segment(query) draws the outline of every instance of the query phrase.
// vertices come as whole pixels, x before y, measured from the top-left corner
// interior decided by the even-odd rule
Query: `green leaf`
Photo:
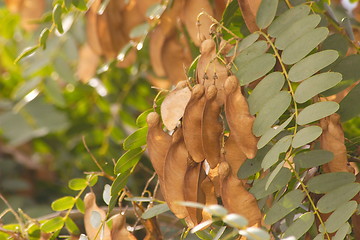
[[[14,62],[15,64],[19,62],[22,59],[34,53],[39,47],[37,44],[36,46],[28,47],[23,50],[15,60]]]
[[[67,197],[63,197],[52,202],[51,207],[54,211],[60,211],[67,210],[73,208],[73,207],[75,203],[75,199],[74,197],[66,196]]]
[[[241,68],[248,63],[256,58],[265,54],[268,48],[268,45],[266,41],[258,41],[249,46],[241,51],[239,55],[236,56],[235,61],[235,65],[239,68]]]
[[[290,225],[288,229],[285,231],[284,236],[285,237],[295,236],[295,239],[300,239],[300,237],[304,235],[310,228],[313,224],[315,219],[314,214],[313,212],[307,212],[299,217],[294,223]]]
[[[324,73],[318,74],[303,81],[297,88],[295,92],[294,97],[295,101],[299,103],[303,103],[309,100],[316,95],[335,86],[336,85],[342,80],[342,76],[340,73],[332,72],[326,72]]]
[[[271,148],[272,147],[268,145],[264,147],[257,151],[256,156],[252,159],[246,159],[239,169],[238,174],[238,178],[243,179],[245,179],[258,172],[261,170],[261,163],[263,159],[266,154]]]
[[[291,115],[288,119],[279,126],[278,126],[275,128],[270,128],[262,135],[257,144],[257,148],[260,149],[264,147],[265,145],[269,143],[269,141],[279,134],[284,128],[288,126],[288,125],[291,121],[292,120],[294,115]]]
[[[276,40],[275,43],[276,48],[283,50],[292,43],[305,34],[310,31],[314,29],[320,22],[321,18],[319,15],[313,14],[312,15],[306,16],[299,20],[295,22],[280,34],[279,35]]]
[[[124,61],[124,60],[126,56],[134,46],[133,42],[129,41],[131,42],[128,43],[122,48],[117,56],[117,60],[120,61]]]
[[[70,9],[72,3],[72,0],[64,0],[65,7],[67,10],[71,10]]]
[[[269,234],[269,233],[264,230],[260,228],[254,227],[249,227],[247,228],[239,231],[239,234],[246,237],[246,239],[251,240],[260,240],[258,239],[265,240],[270,240],[271,238]]]
[[[288,214],[300,205],[305,196],[303,192],[299,189],[295,189],[284,196],[270,208],[265,217],[265,224],[271,225],[285,217]]]
[[[360,101],[360,84],[357,84],[344,98],[340,103],[340,108],[338,112],[338,114],[340,114],[342,122],[343,121],[347,121],[359,115],[360,113],[360,107],[353,107],[356,106]]]
[[[132,149],[124,153],[119,159],[116,164],[114,168],[114,173],[116,174],[123,173],[128,170],[130,169],[137,164],[141,157],[141,156],[145,149],[139,148],[134,148],[136,149]]]
[[[265,184],[265,190],[269,190],[267,189],[269,188],[271,184],[279,173],[280,173],[281,170],[283,165],[284,165],[284,161],[281,161],[276,167],[270,174],[268,179],[267,180]]]
[[[355,201],[350,201],[348,202],[342,203],[330,216],[326,221],[325,223],[325,227],[327,231],[327,232],[332,233],[336,231],[341,227],[342,227],[345,222],[355,213],[357,206],[357,202]]]
[[[137,117],[136,121],[136,125],[139,127],[143,127],[147,125],[146,119],[148,114],[151,112],[155,111],[151,108],[152,109],[149,109],[143,112]]]
[[[42,232],[49,233],[54,232],[63,228],[64,224],[64,219],[61,217],[57,217],[53,218],[44,222],[41,226],[40,228]]]
[[[298,167],[303,168],[310,168],[323,165],[324,164],[329,162],[334,158],[334,154],[331,152],[324,150],[312,150],[310,151],[302,152],[298,154],[294,157],[294,162]]]
[[[40,34],[39,39],[39,46],[41,46],[45,51],[46,47],[46,43],[50,32],[48,28],[44,28]]]
[[[74,221],[69,217],[67,217],[65,221],[65,225],[66,227],[69,232],[70,233],[74,235],[78,235],[80,234],[80,230]]]
[[[117,196],[120,191],[124,188],[127,182],[127,180],[131,173],[130,171],[126,171],[123,173],[118,174],[116,178],[112,184],[111,189],[111,196]]]
[[[328,28],[322,27],[310,31],[305,34],[296,40],[294,42],[284,49],[281,56],[284,63],[288,65],[296,63],[302,59],[307,55],[326,38],[329,32]]]
[[[58,3],[58,4],[55,5],[53,11],[53,21],[56,27],[56,28],[60,34],[64,33],[63,27],[62,24],[62,11],[63,11],[61,6],[62,5]]]
[[[290,27],[293,23],[302,18],[308,15],[310,11],[310,7],[307,5],[298,5],[298,6],[291,8],[283,13],[272,22],[268,29],[268,34],[273,37],[277,37],[283,32]]]
[[[349,183],[347,184],[342,186],[331,191],[320,198],[317,204],[318,210],[322,213],[329,213],[333,211],[338,208],[341,204],[350,200],[360,191],[360,184],[358,183]]]
[[[285,91],[280,91],[280,92],[267,102],[261,109],[254,122],[253,129],[253,131],[254,135],[258,137],[264,134],[278,119],[287,109],[289,106],[291,101],[291,97],[289,93]]]
[[[246,64],[242,66],[237,65],[239,69],[235,74],[239,80],[241,86],[248,84],[254,81],[268,73],[275,65],[276,61],[275,56],[272,54],[267,53],[257,57],[250,61]],[[263,66],[260,69],[259,66]]]
[[[148,128],[147,126],[137,130],[129,136],[124,140],[123,147],[125,150],[129,150],[133,149],[138,148],[146,144],[146,141]]]
[[[42,81],[42,78],[40,77],[34,77],[34,78],[23,82],[15,91],[13,95],[13,98],[16,100],[20,100],[39,86]]]
[[[301,125],[305,125],[309,123],[313,122],[326,117],[336,112],[339,108],[339,104],[335,102],[331,101],[327,101],[325,102],[318,102],[310,105],[303,109],[299,114],[297,120],[297,124]]]
[[[154,198],[150,197],[132,197],[130,198],[125,198],[123,199],[127,201],[140,202],[150,202],[154,201]]]
[[[271,175],[268,175],[262,179],[260,179],[256,180],[252,187],[250,188],[249,192],[254,195],[254,197],[258,200],[268,196],[284,187],[290,180],[292,176],[292,175],[291,171],[287,168],[281,167],[279,172],[276,175],[266,190],[265,191],[265,186],[270,176]]]
[[[205,211],[209,213],[213,216],[223,217],[228,214],[228,210],[222,206],[220,205],[215,204],[213,205],[207,206],[204,208],[204,212]]]
[[[230,213],[222,218],[222,221],[228,225],[232,227],[240,229],[248,225],[248,220],[242,216],[239,215],[234,213]]]
[[[165,203],[163,204],[159,204],[147,209],[142,215],[141,218],[144,219],[149,219],[153,217],[163,213],[170,210],[167,204]]]
[[[98,176],[96,175],[87,175],[87,178],[88,184],[91,188],[93,186],[97,183],[98,179]]]
[[[54,103],[60,107],[64,107],[66,106],[66,102],[62,92],[61,88],[56,82],[53,78],[46,78],[45,81],[45,87],[44,91],[45,91],[47,97],[51,99]]]
[[[85,0],[72,0],[72,4],[77,8],[80,10],[84,10],[83,11],[87,10],[87,8]]]
[[[284,84],[285,80],[285,79],[282,73],[278,72],[273,72],[268,75],[263,79],[262,79],[249,96],[248,101],[250,113],[253,115],[260,111],[263,105],[267,102],[281,90]]]
[[[346,17],[342,19],[341,24],[344,28],[350,40],[353,41],[355,40],[355,38],[352,25],[350,19],[347,17]]]
[[[263,160],[261,165],[264,170],[265,171],[275,164],[278,161],[280,153],[286,152],[289,148],[291,144],[292,140],[292,135],[287,135],[280,139],[271,149],[265,156]]]
[[[318,126],[308,126],[310,127],[306,127],[297,132],[293,139],[292,146],[295,148],[297,148],[305,145],[313,141],[318,138],[321,134],[322,132],[322,128]]]
[[[241,52],[249,47],[254,45],[254,44],[258,39],[260,35],[257,33],[253,33],[241,40],[242,41],[238,44],[237,48],[237,52]],[[262,42],[264,41],[260,41],[258,42]],[[262,53],[264,53],[263,51]],[[266,52],[266,49],[265,50]]]
[[[288,74],[289,78],[292,82],[299,82],[311,76],[320,70],[334,62],[338,57],[339,56],[337,51],[333,50],[323,50],[325,51],[318,52],[308,56],[295,64],[295,65],[291,67]]]
[[[276,0],[264,0],[262,1],[261,2],[259,8],[256,15],[256,22],[257,26],[261,29],[265,29],[267,27],[271,24],[275,16],[277,10],[278,2],[280,1]]]
[[[351,227],[349,223],[347,222],[341,226],[337,231],[335,235],[332,239],[333,240],[341,240],[345,239],[346,235],[350,233],[351,233]]]
[[[345,57],[335,65],[332,69],[334,72],[338,72],[342,74],[344,80],[352,80],[353,83],[359,79],[360,79],[360,70],[359,72],[358,67],[360,64],[360,55],[358,54],[353,54],[355,55],[350,55]]]
[[[342,186],[355,181],[355,175],[351,173],[345,172],[333,172],[331,173],[327,173],[316,176],[310,179],[307,185],[309,190],[310,191],[314,193],[320,194],[327,193]],[[318,150],[313,150],[316,151],[320,151]]]
[[[131,39],[135,38],[142,37],[146,36],[150,29],[150,24],[147,22],[140,24],[136,26],[130,31],[129,36]]]
[[[80,212],[84,214],[85,212],[85,205],[82,199],[81,198],[77,198],[79,199],[76,199],[76,207]]]
[[[346,39],[342,34],[337,34],[337,33],[329,36],[325,39],[321,46],[322,50],[325,50],[329,49],[333,50],[337,50],[340,56],[345,56],[347,52],[348,48],[348,43]]]
[[[152,20],[153,19],[159,19],[163,13],[166,9],[166,5],[160,4],[161,3],[156,3],[152,5],[147,9],[146,14],[147,17]]]
[[[68,187],[71,189],[76,191],[79,190],[85,189],[87,186],[87,181],[85,179],[79,178],[74,178],[76,179],[71,179],[68,184]]]

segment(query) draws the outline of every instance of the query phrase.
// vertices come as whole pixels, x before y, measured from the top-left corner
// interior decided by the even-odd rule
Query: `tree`
[[[37,219],[13,208],[11,202],[0,195],[7,208],[0,216],[12,214],[17,223],[0,226],[0,239],[55,239],[64,234],[67,239],[151,239],[220,239],[359,239],[358,207],[360,186],[358,178],[358,129],[360,109],[355,105],[359,98],[359,6],[350,15],[338,1],[290,1],[286,0],[238,1],[179,0],[167,1],[94,1],[74,0],[52,1],[51,12],[43,14],[45,1],[37,0],[37,8],[27,0],[7,2],[2,11],[4,28],[2,32],[4,53],[1,58],[2,81],[0,123],[2,132],[1,153],[35,171],[47,182],[54,174],[43,175],[47,164],[38,164],[33,156],[39,154],[69,186],[65,194],[53,193],[51,207],[57,214]],[[101,193],[105,207],[98,207],[96,200]],[[124,150],[117,161],[112,160],[118,153],[120,143]],[[76,160],[77,171],[69,158]]]

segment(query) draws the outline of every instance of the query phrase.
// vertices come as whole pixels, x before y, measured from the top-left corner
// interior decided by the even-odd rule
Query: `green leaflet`
[[[264,147],[268,142],[276,136],[290,123],[293,118],[293,116],[292,114],[286,121],[276,128],[270,128],[262,135],[257,144],[257,148],[260,149]]]
[[[253,59],[245,64],[239,68],[239,70],[235,72],[236,77],[238,78],[241,86],[248,84],[254,81],[268,73],[275,65],[276,61],[275,57],[273,54],[265,53]],[[261,66],[261,68],[258,67]]]
[[[301,125],[305,125],[309,123],[313,122],[328,116],[336,112],[339,108],[339,104],[335,102],[329,101],[325,101],[327,102],[318,102],[310,105],[303,109],[299,114],[297,120],[297,124]]]
[[[141,218],[146,219],[152,218],[153,217],[170,210],[167,204],[165,203],[163,204],[159,204],[152,207],[148,209],[142,214]]]
[[[268,29],[268,34],[273,37],[278,37],[278,35],[282,33],[282,32],[290,27],[293,23],[302,18],[308,15],[310,11],[310,7],[307,5],[300,5],[286,11],[274,20],[271,24]]]
[[[355,201],[350,201],[344,203],[335,210],[330,216],[325,223],[325,227],[327,231],[327,232],[332,233],[336,231],[341,227],[342,227],[345,222],[353,215],[357,207],[357,202]]]
[[[261,29],[264,29],[270,25],[273,20],[275,16],[279,0],[264,0],[262,1],[261,2],[259,8],[256,15],[256,22],[257,26]]]
[[[314,29],[320,22],[321,18],[319,15],[313,14],[304,17],[295,22],[291,25],[278,36],[275,42],[275,45],[278,49],[283,50],[293,42],[308,32]]]
[[[334,157],[333,153],[325,150],[311,150],[313,151],[302,152],[298,154],[294,157],[294,163],[301,168],[311,168],[313,167],[322,165],[331,161]],[[310,181],[314,179],[313,177]]]
[[[299,82],[311,76],[320,70],[334,62],[338,57],[339,56],[337,51],[333,50],[323,50],[325,51],[318,52],[308,56],[295,64],[295,65],[291,67],[288,74],[290,81],[295,82]]]
[[[47,233],[54,232],[61,229],[64,225],[64,219],[61,217],[57,217],[50,219],[41,224],[41,225],[40,229],[44,232]]]
[[[298,148],[307,144],[313,141],[320,136],[322,132],[322,128],[318,126],[310,126],[305,128],[304,128],[297,132],[293,139],[292,145],[294,148]]]
[[[245,179],[258,172],[261,170],[261,163],[263,159],[266,154],[271,148],[271,147],[272,146],[268,145],[257,151],[256,156],[252,159],[246,159],[239,169],[238,174],[238,178],[243,179]]]
[[[285,161],[281,161],[270,174],[268,179],[267,180],[265,184],[265,190],[269,190],[267,189],[269,188],[271,184],[279,173],[280,173],[280,169],[281,171],[283,164],[284,166]]]
[[[290,225],[288,229],[285,231],[284,236],[284,237],[288,237],[293,236],[297,239],[301,239],[299,238],[304,235],[310,228],[314,222],[315,218],[314,215],[315,214],[311,212],[307,212],[299,217],[300,218],[296,219],[294,223]]]
[[[332,72],[326,72],[324,73],[318,74],[303,81],[297,88],[294,95],[295,101],[299,103],[303,103],[307,101],[316,95],[322,92],[331,88],[337,84],[342,80],[342,76],[340,73]]]
[[[128,151],[121,156],[117,162],[114,168],[114,173],[116,174],[123,173],[137,164],[140,159],[142,154],[144,151],[144,149],[140,148],[136,148]]]
[[[146,144],[146,139],[147,137],[148,127],[146,126],[137,130],[130,135],[124,140],[123,147],[125,150],[129,150],[137,148],[142,146]]]
[[[333,240],[341,240],[345,239],[346,235],[350,233],[351,231],[351,227],[349,223],[347,222],[341,226],[337,231],[335,235],[332,239]]]
[[[264,134],[278,119],[286,110],[289,106],[291,101],[291,97],[289,93],[285,91],[280,91],[280,92],[269,100],[261,109],[254,122],[253,129],[253,131],[254,135],[258,137]]]
[[[253,33],[249,35],[242,40],[241,41],[238,45],[237,48],[237,52],[241,52],[245,49],[246,49],[254,44],[254,43],[257,39],[258,41],[259,35],[258,33]]]
[[[265,224],[267,224],[271,225],[285,217],[288,214],[300,205],[305,195],[304,194],[301,190],[295,189],[284,196],[270,208],[265,217]]]
[[[61,211],[71,209],[75,204],[75,198],[70,196],[67,196],[60,198],[52,202],[51,207],[54,211]]]
[[[129,170],[128,170],[123,173],[118,174],[111,186],[111,196],[117,196],[119,193],[125,186],[127,182],[127,180],[131,173]]]
[[[281,167],[280,170],[271,183],[267,189],[265,191],[265,186],[270,176],[271,175],[268,175],[262,179],[258,179],[253,185],[248,192],[252,193],[257,200],[261,199],[279,190],[287,184],[290,180],[292,175],[291,171],[287,168]]]
[[[350,200],[360,191],[360,184],[355,182],[356,183],[349,183],[333,190],[321,197],[317,204],[318,210],[322,213],[329,213],[333,211],[338,208],[341,204]]]
[[[277,162],[279,158],[280,153],[286,152],[289,148],[291,144],[292,140],[292,135],[287,135],[279,140],[271,149],[265,156],[263,160],[261,165],[264,170],[265,171]]]
[[[311,178],[307,184],[309,191],[313,192],[314,193],[321,194],[329,192],[333,190],[349,183],[351,183],[355,181],[355,175],[351,173],[345,172],[331,172],[333,173],[328,173],[319,175],[312,178]],[[313,150],[316,151],[320,151],[318,150]]]
[[[288,65],[296,63],[302,59],[307,55],[326,38],[329,32],[329,30],[325,27],[322,27],[309,31],[305,34],[299,38],[287,47],[283,51],[281,56],[284,63]]]
[[[258,41],[249,46],[241,52],[240,53],[240,54],[236,56],[235,61],[236,66],[240,69],[252,60],[262,55],[267,52],[268,47],[268,43],[267,45],[266,41]]]
[[[263,79],[260,82],[255,88],[250,95],[248,99],[249,109],[251,114],[253,115],[260,111],[263,105],[267,102],[282,89],[283,85],[284,85],[285,79],[282,73],[278,72],[273,72],[268,75]]]
[[[330,49],[333,50],[337,50],[340,56],[345,56],[347,52],[348,48],[348,44],[346,39],[343,35],[339,34],[331,34],[333,35],[329,35],[324,41],[321,46],[321,49],[324,50]]]
[[[340,108],[338,112],[340,114],[341,118],[342,121],[346,121],[349,120],[354,117],[358,116],[360,113],[360,107],[353,107],[356,106],[360,101],[360,84],[357,84],[345,97],[340,103]]]

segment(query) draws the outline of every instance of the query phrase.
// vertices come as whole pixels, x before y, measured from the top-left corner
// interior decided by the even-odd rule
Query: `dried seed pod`
[[[215,193],[215,189],[212,179],[211,181],[209,177],[206,177],[201,183],[200,187],[205,197],[205,199],[204,201],[206,206],[217,204],[218,204],[217,198]],[[202,220],[204,221],[209,220],[213,217],[208,212],[204,211],[202,211]]]
[[[109,219],[110,222],[111,220],[111,239],[115,240],[116,239],[132,240],[136,240],[136,239],[126,228],[126,218],[124,215],[120,214],[116,214]]]
[[[177,84],[176,88],[167,95],[161,105],[161,113],[162,119],[164,124],[169,131],[174,130],[179,121],[183,116],[185,109],[186,106],[189,101],[191,96],[191,92],[189,88],[187,87],[187,83],[186,81],[182,81]]]
[[[244,188],[242,181],[238,179],[231,174],[231,167],[226,161],[222,161],[219,166],[219,173],[221,180],[221,196],[224,207],[230,212],[239,214],[245,217],[249,222],[249,226],[260,225],[262,216],[255,197]]]
[[[162,188],[164,176],[163,175],[166,156],[170,146],[172,137],[163,131],[162,126],[159,115],[155,112],[150,112],[147,117],[148,130],[147,141],[147,146],[149,157],[154,168],[159,178],[160,183]]]
[[[239,146],[234,137],[232,132],[231,131],[229,138],[226,140],[224,148],[225,150],[225,158],[229,165],[230,165],[232,174],[235,177],[237,177],[237,173],[239,169],[244,162],[247,158],[246,156],[239,147]]]
[[[103,228],[104,233],[103,234],[103,238],[101,239],[111,239],[111,236],[109,227],[104,223],[104,225],[100,224],[96,227],[92,225],[91,221],[91,217],[94,213],[92,212],[96,212],[99,216],[100,215],[102,221],[106,221],[106,215],[105,211],[99,208],[96,203],[96,198],[95,193],[91,192],[86,194],[84,199],[85,209],[84,218],[84,222],[86,233],[89,238],[90,239],[99,240],[100,238],[100,234],[98,234],[99,228]],[[97,236],[96,238],[94,237]]]
[[[198,84],[193,87],[191,97],[185,109],[184,115],[182,121],[184,140],[189,153],[195,162],[200,162],[205,159],[205,155],[203,150],[202,135],[202,129],[201,125],[202,121],[204,106],[205,106],[206,98],[204,94],[205,90],[203,85]]]
[[[250,32],[253,32],[258,30],[258,28],[256,22],[256,14],[258,9],[261,2],[261,0],[238,0],[238,2],[240,6],[242,14],[243,17],[246,25]]]
[[[84,44],[81,48],[79,52],[79,58],[76,75],[77,75],[80,80],[84,83],[86,83],[96,74],[96,70],[100,60],[98,56],[92,49],[88,44]]]
[[[176,217],[181,219],[189,216],[188,212],[185,206],[180,205],[175,203],[178,201],[184,201],[184,179],[187,169],[189,156],[183,139],[182,129],[178,128],[173,135],[172,142],[167,154],[166,157],[164,169],[164,182],[163,193],[165,194],[165,198],[171,211],[176,215]]]
[[[205,155],[206,159],[210,166],[210,168],[215,168],[220,161],[221,150],[223,135],[223,123],[219,119],[221,110],[221,106],[216,102],[217,91],[216,87],[213,85],[208,88],[206,95],[206,101],[203,113],[202,126],[202,136],[203,148]]]
[[[225,111],[226,116],[230,129],[232,138],[234,138],[242,152],[245,153],[246,157],[251,159],[255,157],[257,150],[257,138],[253,135],[252,131],[252,127],[255,119],[256,118],[249,113],[249,108],[247,102],[245,98],[242,94],[238,81],[235,76],[229,76],[225,83],[225,90],[226,94]]]
[[[218,168],[219,168],[219,164],[217,164],[215,168],[211,169],[211,167],[208,172],[208,177],[211,181],[213,185],[215,190],[214,190],[217,197],[220,197],[221,193],[220,186],[220,178]]]

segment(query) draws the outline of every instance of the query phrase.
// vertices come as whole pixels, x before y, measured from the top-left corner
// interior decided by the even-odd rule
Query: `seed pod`
[[[225,85],[226,98],[225,107],[225,112],[229,127],[230,127],[231,135],[235,140],[239,146],[239,150],[245,153],[246,157],[251,159],[255,157],[257,150],[257,138],[253,135],[252,130],[253,123],[255,119],[249,112],[249,108],[247,102],[245,98],[242,94],[238,81],[235,76],[231,76],[226,79]]]
[[[205,90],[203,85],[198,84],[194,86],[191,97],[185,109],[184,115],[182,121],[184,140],[189,153],[195,162],[200,162],[205,159],[205,155],[203,150],[202,135],[202,129],[201,125],[206,98],[204,94]]]
[[[105,211],[99,208],[96,203],[96,198],[95,193],[91,192],[86,194],[84,199],[85,209],[84,218],[84,222],[86,233],[89,238],[90,239],[99,240],[100,238],[100,234],[98,234],[99,228],[103,228],[104,233],[103,234],[103,238],[101,239],[111,239],[109,227],[104,223],[104,225],[100,224],[98,225],[100,226],[93,226],[91,219],[93,214],[95,214],[94,212],[99,215],[100,215],[101,221],[105,221],[106,217],[106,215]],[[94,237],[97,236],[96,238]]]
[[[217,197],[220,197],[221,193],[220,186],[220,178],[218,169],[219,165],[218,163],[215,168],[211,169],[211,167],[208,172],[208,177],[211,181],[214,187],[214,190]]]
[[[237,143],[233,135],[233,132],[231,132],[229,138],[226,140],[224,148],[225,150],[225,158],[229,165],[230,165],[232,174],[235,177],[237,177],[237,173],[239,169],[244,162],[247,158],[243,152],[242,152]]]
[[[261,0],[238,0],[244,20],[247,27],[250,31],[251,32],[257,31],[258,29],[256,22],[256,14],[258,9],[261,2]]]
[[[206,101],[203,114],[202,125],[202,136],[203,148],[205,155],[206,159],[210,166],[210,168],[215,168],[218,163],[220,162],[221,148],[223,136],[223,123],[219,119],[221,110],[221,106],[216,101],[217,91],[216,87],[213,85],[208,88],[206,95]]]
[[[163,175],[166,156],[170,146],[172,137],[165,133],[162,129],[162,125],[160,120],[160,116],[155,112],[150,112],[147,117],[148,130],[147,141],[147,148],[151,162],[159,178],[160,184],[163,188],[163,181],[164,177]]]
[[[185,185],[184,180],[187,169],[189,158],[189,156],[185,145],[181,128],[178,128],[173,135],[171,145],[166,156],[165,164],[164,169],[164,184],[163,193],[165,194],[165,198],[170,209],[176,216],[176,217],[181,219],[189,216],[188,212],[185,206],[180,205],[175,203],[177,202],[185,200],[184,195],[184,187]]]
[[[230,212],[239,214],[245,217],[249,222],[249,226],[260,225],[262,216],[255,197],[244,188],[242,181],[233,176],[230,172],[231,172],[230,165],[226,161],[222,161],[219,166],[219,173],[221,181],[221,196],[224,207]]]
[[[111,220],[111,239],[113,240],[117,239],[132,240],[136,240],[136,239],[126,228],[126,218],[124,215],[120,214],[116,214],[109,219],[110,222]]]
[[[215,193],[215,189],[214,185],[212,181],[209,177],[206,177],[201,183],[200,187],[205,197],[205,199],[204,201],[206,206],[217,204],[218,204],[217,198]],[[202,221],[210,220],[212,218],[211,214],[205,211],[202,211]]]

